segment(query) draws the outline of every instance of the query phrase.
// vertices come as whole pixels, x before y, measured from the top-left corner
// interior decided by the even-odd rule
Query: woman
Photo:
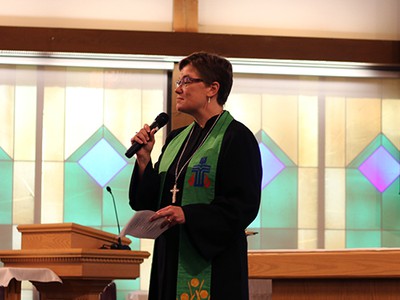
[[[236,120],[223,107],[232,88],[232,67],[229,61],[217,55],[201,52],[186,57],[179,63],[180,77],[176,84],[177,110],[191,115],[195,121],[189,126],[172,131],[167,138],[158,162],[153,166],[150,156],[155,141],[154,132],[147,124],[130,140],[144,145],[136,154],[136,162],[130,185],[130,206],[135,210],[149,209],[156,211],[151,220],[164,218],[164,224],[170,228],[155,240],[149,295],[149,300],[204,299],[220,300],[237,299],[248,299],[247,243],[245,229],[257,215],[260,201],[262,169],[258,143],[248,128]]]

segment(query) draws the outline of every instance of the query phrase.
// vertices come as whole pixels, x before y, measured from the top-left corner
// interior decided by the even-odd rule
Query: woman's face
[[[186,113],[194,116],[202,110],[207,104],[207,94],[210,88],[206,86],[202,79],[195,68],[190,64],[183,68],[180,72],[180,85],[176,87],[175,92],[177,94],[176,101],[176,107],[177,111]]]

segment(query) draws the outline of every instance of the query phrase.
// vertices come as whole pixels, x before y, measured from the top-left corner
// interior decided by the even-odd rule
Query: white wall
[[[249,34],[314,37],[349,38],[400,40],[400,0],[246,0],[226,0],[222,1],[208,0],[199,0],[199,22],[200,30],[206,32],[216,32]]]
[[[62,28],[79,28],[102,29],[169,31],[172,31],[173,0],[104,0],[0,0],[0,25],[7,26],[57,27]]]
[[[199,32],[213,33],[248,34],[294,36],[377,39],[400,40],[400,0],[240,0],[199,0]],[[173,0],[67,0],[0,0],[0,25],[44,27],[83,28],[134,30],[171,31],[173,16]]]
[[[199,0],[199,31],[211,33],[248,34],[317,37],[377,39],[400,40],[400,0],[240,0]],[[173,0],[67,0],[0,0],[0,25],[45,27],[82,28],[136,30],[172,31],[173,9]]]

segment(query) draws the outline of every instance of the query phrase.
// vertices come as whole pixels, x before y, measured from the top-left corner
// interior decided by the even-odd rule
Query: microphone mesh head
[[[163,112],[161,113],[156,117],[155,121],[158,125],[158,128],[160,128],[167,124],[169,120],[169,118],[168,114],[167,114]]]

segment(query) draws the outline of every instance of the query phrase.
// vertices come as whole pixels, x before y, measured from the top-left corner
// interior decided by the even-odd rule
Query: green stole
[[[225,111],[220,117],[209,135],[203,144],[195,153],[189,163],[185,175],[182,199],[182,205],[202,203],[209,204],[214,198],[216,171],[219,153],[222,142],[226,129],[233,119],[229,112]],[[208,261],[202,257],[190,242],[183,226],[180,235],[179,262],[178,268],[177,287],[177,294],[176,299],[210,299],[211,275],[211,261]],[[163,190],[165,175],[193,127],[195,123],[192,123],[171,141],[167,147],[160,162],[159,169],[162,184],[161,191]]]

